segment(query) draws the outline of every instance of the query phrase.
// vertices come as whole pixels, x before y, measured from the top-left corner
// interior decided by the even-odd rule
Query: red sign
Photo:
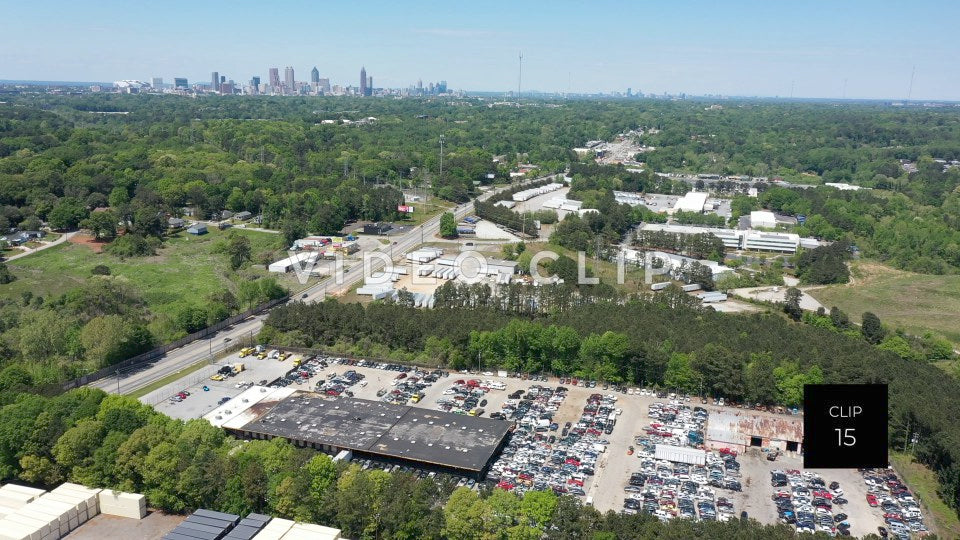
[[[414,206],[398,205],[397,210],[397,211],[407,213],[413,213],[414,211]]]

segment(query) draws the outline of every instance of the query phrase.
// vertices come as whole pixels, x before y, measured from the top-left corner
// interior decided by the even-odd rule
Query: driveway
[[[63,234],[57,239],[52,242],[47,242],[35,248],[22,248],[25,250],[20,253],[5,258],[5,262],[18,259],[63,243],[78,233],[76,231]]]

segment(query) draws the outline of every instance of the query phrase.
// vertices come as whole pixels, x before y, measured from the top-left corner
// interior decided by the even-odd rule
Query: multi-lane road
[[[136,369],[118,373],[117,376],[95,382],[90,385],[108,392],[128,394],[190,366],[209,358],[231,345],[234,340],[254,337],[260,330],[268,313],[264,313],[245,320],[221,331],[207,339],[192,342]],[[432,241],[439,232],[439,215],[400,235],[390,237],[392,243],[378,247],[375,251],[397,260],[424,242]],[[338,294],[348,291],[364,277],[364,264],[354,264],[344,270],[342,279],[338,281],[334,276],[322,279],[302,292],[290,301],[316,302],[321,301],[329,294]],[[458,222],[473,212],[473,201],[457,207],[454,213]],[[384,262],[378,258],[372,258],[371,271],[376,272],[383,268]],[[507,187],[483,194],[477,199],[484,200]],[[524,184],[547,178],[527,180]]]

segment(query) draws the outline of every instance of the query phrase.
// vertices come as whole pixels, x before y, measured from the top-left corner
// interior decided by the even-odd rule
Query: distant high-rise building
[[[373,88],[373,78],[372,76],[368,76],[367,81],[367,86],[365,96],[372,96]]]
[[[259,95],[260,80],[260,76],[253,76],[250,81],[249,86],[250,84],[250,93],[253,95]]]
[[[627,97],[631,97],[633,96],[632,89],[631,87],[628,87],[626,93]]]
[[[211,91],[217,92],[219,89],[221,80],[218,72],[212,72],[211,77]]]
[[[285,84],[287,92],[293,92],[294,90],[295,84],[294,69],[290,66],[285,67]]]
[[[221,82],[220,87],[220,93],[223,95],[232,95],[234,92],[234,86],[232,82]]]
[[[175,89],[188,89],[189,87],[187,78],[174,78],[174,85]]]
[[[331,93],[331,87],[329,78],[320,78],[318,81],[318,86],[323,93],[327,94]]]
[[[367,86],[368,82],[365,67],[362,67],[360,73],[360,92],[359,92],[361,96],[367,96]]]
[[[445,80],[441,80],[438,86],[439,90],[437,91],[440,93],[446,93],[447,91],[447,81]]]
[[[269,68],[269,76],[270,86],[276,89],[280,87],[280,83],[279,74],[278,68]]]
[[[152,80],[151,85],[153,89],[161,89],[163,86],[163,78],[161,77],[153,77]]]
[[[311,71],[311,77],[310,79],[311,83],[319,83],[320,78],[319,76],[319,72],[316,66],[315,65]]]

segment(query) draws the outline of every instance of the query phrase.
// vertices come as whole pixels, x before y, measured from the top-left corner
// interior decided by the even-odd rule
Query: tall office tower
[[[360,73],[360,92],[359,92],[361,96],[367,96],[367,84],[368,84],[366,72],[365,67],[362,67]]]
[[[260,76],[253,76],[249,82],[250,90],[251,95],[259,95],[260,80]]]
[[[232,95],[234,92],[234,85],[232,81],[230,82],[221,82],[220,87],[220,93],[223,95]]]
[[[295,85],[294,70],[290,65],[285,68],[285,79],[286,91],[292,93],[295,89]]]
[[[373,88],[373,78],[372,76],[368,76],[367,80],[367,84],[365,96],[372,96]]]
[[[163,86],[163,78],[161,77],[153,77],[152,80],[151,85],[153,89],[161,89]]]
[[[174,85],[175,89],[188,89],[189,87],[187,78],[174,78]]]
[[[311,83],[319,83],[320,78],[319,76],[319,72],[316,66],[315,65],[311,71],[311,77],[310,79]]]
[[[215,92],[219,91],[220,83],[220,77],[218,72],[212,72],[211,77],[211,91]]]
[[[418,95],[422,95],[423,91],[423,86],[422,79],[418,79],[416,87],[416,92]]]
[[[331,94],[331,87],[329,78],[322,78],[318,80],[318,85],[324,94]]]
[[[429,83],[428,92],[431,95],[435,93],[435,86],[433,82]]]
[[[632,89],[631,87],[628,87],[626,93],[627,97],[631,97],[633,96]]]
[[[269,76],[270,86],[276,89],[280,87],[280,83],[279,74],[278,68],[269,68]]]
[[[439,93],[446,93],[447,91],[447,81],[445,80],[441,80],[439,84]]]

